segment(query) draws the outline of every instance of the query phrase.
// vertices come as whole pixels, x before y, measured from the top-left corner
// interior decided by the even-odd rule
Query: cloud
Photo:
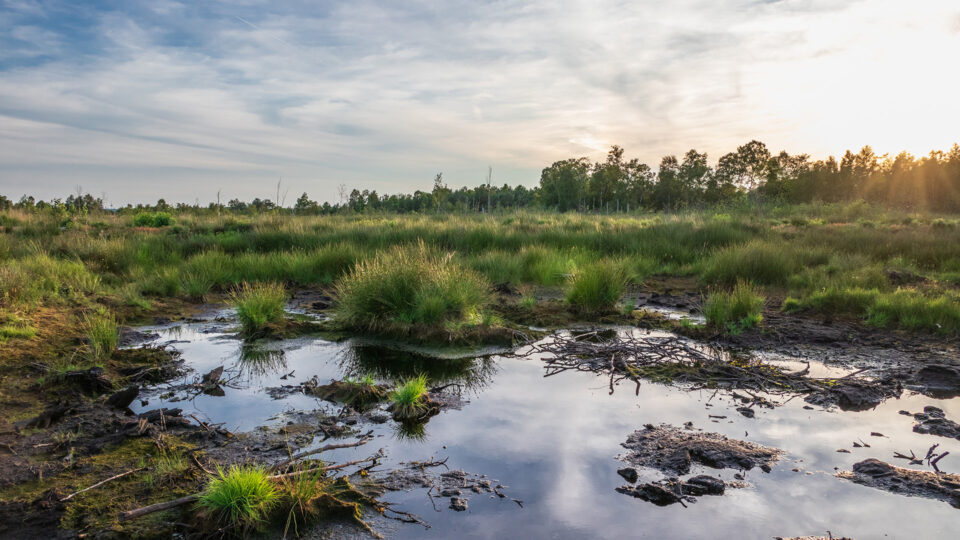
[[[331,200],[339,183],[391,192],[423,188],[440,169],[453,185],[478,183],[492,164],[495,181],[535,184],[541,168],[555,160],[580,155],[600,157],[608,145],[618,144],[650,164],[694,146],[715,158],[750,138],[759,138],[775,148],[821,155],[868,143],[883,151],[906,148],[917,153],[949,143],[960,113],[954,100],[959,77],[936,60],[960,44],[951,2],[924,2],[924,9],[904,8],[901,2],[745,1],[730,3],[690,0],[672,3],[615,1],[386,3],[363,0],[349,3],[202,3],[159,2],[106,8],[12,1],[2,6],[0,48],[0,192],[17,197],[24,191],[47,197],[63,195],[79,183],[118,202],[147,199],[206,200],[220,188],[232,196],[250,199],[281,176],[296,190]],[[147,184],[144,178],[170,180]]]

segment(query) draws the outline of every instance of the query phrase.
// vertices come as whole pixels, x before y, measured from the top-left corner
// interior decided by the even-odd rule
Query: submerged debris
[[[931,434],[960,440],[960,424],[946,418],[943,410],[933,406],[925,406],[922,413],[916,413],[912,415],[918,422],[912,427],[914,432],[922,434]]]
[[[620,459],[634,465],[656,469],[667,474],[680,475],[689,473],[693,463],[717,469],[728,468],[748,470],[758,467],[765,472],[769,472],[771,465],[779,459],[783,451],[748,442],[731,439],[719,434],[679,429],[668,425],[655,426],[648,424],[643,430],[639,430],[631,434],[623,445],[629,452]]]
[[[856,483],[899,494],[941,500],[949,503],[956,508],[960,508],[960,475],[919,471],[899,467],[871,458],[857,463],[853,465],[852,471],[843,471],[836,473],[838,477],[850,480]]]
[[[446,459],[437,461],[432,459],[424,462],[412,462],[402,463],[400,468],[393,470],[377,479],[379,486],[389,491],[408,491],[419,488],[428,488],[427,494],[432,499],[437,496],[450,499],[449,508],[458,511],[467,510],[469,493],[485,494],[502,499],[509,498],[503,491],[506,487],[497,480],[489,479],[484,475],[469,473],[462,470],[447,470],[438,474],[430,471],[438,467],[446,467]],[[511,500],[522,506],[522,502],[515,499]]]

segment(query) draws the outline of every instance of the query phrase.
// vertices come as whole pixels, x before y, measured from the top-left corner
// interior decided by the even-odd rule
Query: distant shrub
[[[170,225],[173,223],[173,219],[170,213],[164,212],[139,212],[134,218],[133,225],[137,227],[165,227]]]

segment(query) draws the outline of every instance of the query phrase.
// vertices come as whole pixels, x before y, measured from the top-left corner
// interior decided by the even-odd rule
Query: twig
[[[60,499],[60,502],[64,502],[69,500],[75,496],[114,480],[121,478],[130,474],[144,470],[147,467],[140,467],[108,478],[76,492],[70,494]]]

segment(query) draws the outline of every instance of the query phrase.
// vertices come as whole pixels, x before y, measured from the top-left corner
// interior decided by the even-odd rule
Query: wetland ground
[[[950,435],[960,420],[960,369],[956,348],[960,317],[956,288],[960,240],[950,218],[904,215],[855,206],[777,208],[743,215],[722,213],[614,217],[516,214],[481,218],[406,216],[312,218],[179,216],[163,227],[138,227],[122,215],[75,216],[67,226],[46,216],[9,213],[3,224],[3,319],[0,444],[0,538],[76,538],[259,536],[430,538],[747,537],[955,538],[960,441]],[[216,521],[190,498],[208,491],[219,466],[265,467],[280,497],[260,519],[242,526]],[[179,498],[187,501],[157,512],[136,513]],[[313,478],[294,486],[284,478]]]

